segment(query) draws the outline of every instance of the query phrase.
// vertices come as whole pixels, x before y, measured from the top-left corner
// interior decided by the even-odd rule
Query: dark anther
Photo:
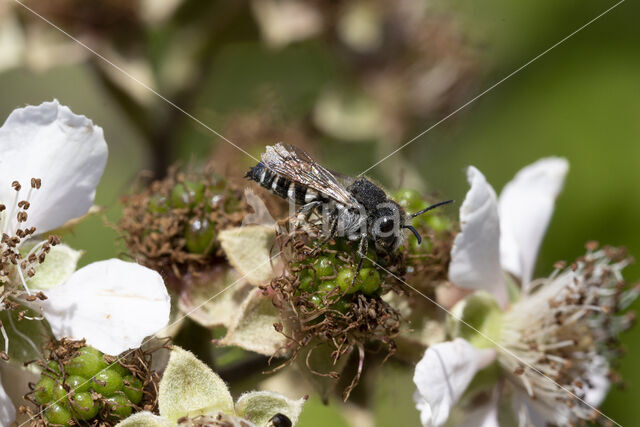
[[[31,178],[31,187],[36,189],[40,189],[41,185],[41,179],[37,178]]]
[[[16,191],[20,191],[21,189],[21,184],[17,181],[13,181],[11,185],[15,190]]]
[[[18,222],[24,222],[26,221],[28,216],[26,212],[22,211],[17,213],[17,218]]]
[[[50,235],[48,238],[48,243],[52,245],[52,246],[56,246],[56,245],[61,243],[61,239],[58,236],[54,235]]]
[[[28,210],[30,206],[30,203],[28,201],[24,200],[20,201],[19,200],[18,207],[23,209],[25,210]]]
[[[0,204],[0,212],[4,211],[6,208],[7,207],[3,204]]]

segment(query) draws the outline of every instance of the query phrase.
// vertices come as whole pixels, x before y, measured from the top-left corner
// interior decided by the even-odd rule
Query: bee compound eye
[[[285,415],[280,413],[277,413],[270,419],[266,426],[271,427],[291,427],[292,423],[290,419]]]
[[[394,227],[394,221],[392,218],[386,217],[381,220],[380,227],[380,231],[383,233],[388,233],[392,231]]]

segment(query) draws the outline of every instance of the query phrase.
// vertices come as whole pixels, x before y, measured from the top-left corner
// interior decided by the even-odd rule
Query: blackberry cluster
[[[77,355],[65,361],[57,360],[49,360],[33,390],[32,397],[44,412],[44,419],[51,425],[66,426],[87,424],[92,425],[99,420],[108,419],[114,422],[126,418],[132,413],[134,406],[140,404],[143,398],[143,382],[128,369],[115,361],[109,365],[105,360],[105,355],[92,347],[87,346],[77,349]]]

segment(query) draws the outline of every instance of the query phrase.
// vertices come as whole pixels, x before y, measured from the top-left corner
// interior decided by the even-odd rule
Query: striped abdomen
[[[274,172],[266,167],[264,163],[260,162],[249,170],[245,176],[247,178],[257,182],[263,187],[269,190],[280,197],[293,201],[297,204],[301,205],[316,201],[325,201],[328,199],[314,190],[303,185],[292,181]]]

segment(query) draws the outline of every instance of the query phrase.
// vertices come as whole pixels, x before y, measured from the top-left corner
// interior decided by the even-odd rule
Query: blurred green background
[[[631,254],[640,255],[640,57],[637,18],[640,14],[640,4],[628,0],[394,156],[413,166],[430,189],[461,202],[467,187],[464,170],[467,165],[477,165],[498,191],[520,168],[544,156],[557,155],[569,158],[571,170],[541,251],[537,272],[547,274],[556,260],[572,260],[583,253],[586,240],[626,246]],[[207,28],[183,39],[188,51],[190,38],[203,37],[218,25],[223,29],[214,35],[215,45],[204,51],[209,57],[189,102],[180,105],[208,125],[222,133],[233,116],[265,108],[265,91],[277,100],[277,117],[284,123],[307,119],[321,91],[330,84],[348,84],[354,78],[339,50],[332,49],[330,37],[300,41],[276,50],[265,47],[250,8],[244,4],[228,12],[229,2],[216,1],[193,15],[187,7],[181,18],[137,36],[145,48],[134,53],[153,62],[169,44],[169,40],[191,23]],[[0,117],[6,117],[13,108],[56,98],[104,128],[111,157],[97,194],[97,203],[107,207],[106,216],[112,221],[119,219],[119,196],[127,192],[140,170],[150,167],[154,147],[98,75],[95,64],[85,61],[38,69],[22,65],[0,73]],[[449,111],[475,96],[614,4],[602,1],[526,2],[457,0],[446,7],[470,40],[482,65],[475,84]],[[411,399],[413,385],[410,372],[393,363],[386,364],[375,387],[373,411],[376,425],[413,425],[419,421]],[[623,426],[637,423],[637,402],[640,397],[640,368],[633,364],[640,352],[640,329],[636,328],[622,338],[629,353],[620,367],[626,390],[612,390],[602,410]],[[314,148],[327,166],[345,173],[358,173],[372,165],[383,154],[393,151],[391,144],[372,149],[376,141],[369,139],[355,143],[317,134]],[[177,122],[166,160],[201,158],[225,142],[194,121],[179,114],[165,119]],[[116,241],[117,234],[104,225],[102,218],[94,217],[81,224],[65,242],[87,251],[83,263],[118,255],[122,249]],[[300,426],[348,425],[335,406],[324,407],[313,396],[301,419]],[[412,118],[407,125],[405,141],[437,122],[448,110],[420,120]],[[61,26],[75,35],[74,19],[85,19],[85,15],[69,13]],[[640,268],[636,264],[627,271],[629,282],[640,279]],[[162,101],[152,100],[147,103],[149,111],[161,110]],[[376,168],[369,173],[385,183],[389,177]],[[114,44],[127,44],[126,32]],[[119,38],[107,32],[101,36]],[[162,83],[157,90],[165,94]]]

